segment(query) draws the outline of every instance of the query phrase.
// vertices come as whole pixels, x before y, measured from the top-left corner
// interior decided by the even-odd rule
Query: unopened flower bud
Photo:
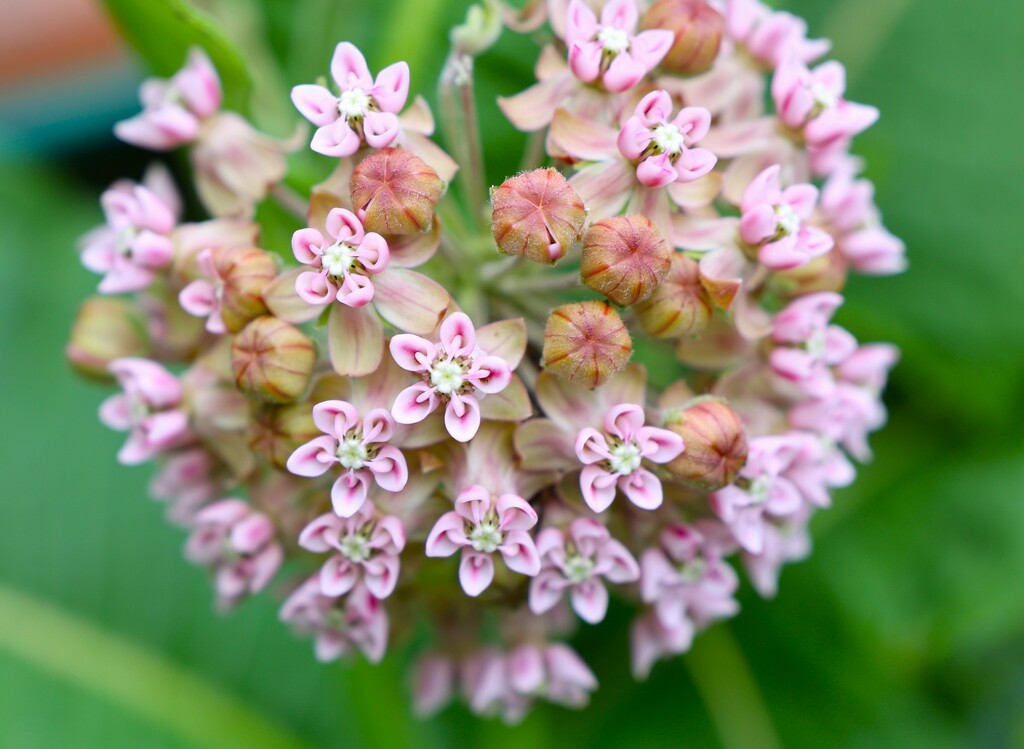
[[[355,168],[351,180],[351,199],[353,208],[360,216],[367,231],[393,236],[400,236],[416,234],[429,228],[433,219],[434,209],[445,187],[435,171],[422,160],[407,150],[399,148],[385,148],[368,156]]]
[[[701,281],[698,263],[683,253],[672,253],[670,270],[648,299],[638,304],[634,308],[641,325],[647,333],[657,338],[674,338],[697,335],[706,327],[714,309],[714,303]]]
[[[687,409],[669,414],[664,427],[683,437],[686,450],[677,458],[666,465],[669,471],[678,478],[695,487],[707,491],[717,490],[731,483],[736,477],[746,461],[748,448],[746,432],[741,419],[722,399],[707,397],[696,399]]]
[[[546,370],[566,380],[592,388],[598,387],[626,365],[632,353],[632,342],[627,329],[616,310],[605,301],[585,301],[557,307],[550,315],[544,331],[543,362]]]
[[[692,75],[708,70],[718,54],[724,29],[724,21],[721,15],[704,0],[655,0],[644,15],[641,25],[642,29],[666,29],[672,31],[675,36],[672,47],[660,63],[662,67],[672,72]]]
[[[252,319],[267,312],[262,296],[262,291],[277,276],[277,265],[273,257],[268,253],[256,248],[215,250],[213,254],[213,263],[222,286],[219,310],[226,329],[231,332],[238,332]]]
[[[535,262],[550,264],[562,258],[573,243],[579,239],[586,217],[586,211],[583,201],[576,191],[558,171],[547,168],[528,171],[505,180],[500,186],[491,189],[492,217],[492,235],[500,251],[509,255],[520,256]]]
[[[236,385],[245,394],[270,403],[282,403],[292,401],[305,390],[316,361],[316,352],[312,341],[299,329],[272,316],[264,316],[251,321],[233,340],[231,348],[231,363]]]
[[[279,405],[270,405],[257,409],[250,424],[249,441],[250,446],[279,469],[285,470],[288,458],[298,447],[321,434],[312,420],[312,403],[304,401]]]
[[[130,301],[121,298],[96,296],[89,299],[82,305],[76,318],[66,350],[66,355],[71,365],[82,374],[99,378],[110,379],[108,365],[115,359],[127,357],[146,358],[150,355],[150,344],[143,315]]]
[[[654,293],[669,271],[673,253],[655,225],[646,216],[634,215],[608,218],[591,225],[584,236],[581,266],[581,278],[588,287],[602,294],[617,304],[627,306],[646,300]]]

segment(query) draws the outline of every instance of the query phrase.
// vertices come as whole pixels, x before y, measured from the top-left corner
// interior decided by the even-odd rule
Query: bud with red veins
[[[663,280],[647,299],[637,304],[633,308],[643,329],[653,337],[666,339],[697,335],[706,327],[714,309],[714,303],[702,283],[698,263],[680,252],[671,252],[669,269]]]
[[[513,494],[506,494],[496,497],[480,484],[463,489],[455,500],[455,510],[442,516],[433,527],[426,542],[426,554],[430,557],[449,557],[461,551],[459,576],[461,585],[466,594],[472,597],[480,595],[492,583],[495,573],[493,554],[499,552],[509,570],[532,577],[540,571],[540,562],[536,546],[528,531],[538,522],[536,512],[524,499]]]
[[[118,461],[126,465],[138,464],[149,460],[159,454],[182,444],[189,436],[188,419],[182,408],[182,387],[178,379],[159,364],[150,360],[134,358],[120,358],[110,362],[109,369],[123,389],[123,393],[112,396],[101,405],[99,415],[101,422],[112,429],[130,432],[129,438],[118,454]]]
[[[839,62],[829,61],[811,71],[799,60],[790,58],[779,65],[772,80],[771,92],[780,121],[788,127],[801,130],[807,145],[812,148],[823,149],[847,140],[870,127],[878,119],[879,113],[876,108],[843,100],[846,83],[845,69]]]
[[[299,535],[299,545],[310,552],[331,555],[319,570],[320,591],[323,595],[337,597],[347,594],[361,581],[375,598],[383,600],[393,592],[398,580],[400,569],[400,554],[405,545],[406,535],[401,521],[395,516],[379,515],[372,503],[367,502],[351,518],[343,519],[333,514],[324,514],[310,522]]]
[[[857,343],[853,336],[841,327],[828,324],[834,312],[842,303],[842,297],[834,293],[824,292],[798,298],[777,315],[773,322],[773,340],[781,345],[770,353],[769,363],[776,374],[792,382],[809,395],[820,397],[827,395],[836,384],[830,368],[841,364],[857,350]]]
[[[109,365],[115,359],[129,357],[146,357],[151,350],[145,317],[132,302],[122,298],[92,297],[86,301],[78,311],[65,352],[69,362],[80,373],[93,377],[106,379],[111,376]]]
[[[647,94],[637,105],[632,116],[625,123],[617,136],[618,149],[625,158],[637,163],[636,174],[638,181],[648,187],[657,188],[676,182],[692,182],[708,174],[717,162],[717,157],[709,150],[693,146],[707,134],[711,124],[711,114],[705,107],[684,107],[672,119],[673,103],[668,91],[660,90]]]
[[[398,492],[404,488],[408,480],[408,470],[405,458],[399,449],[388,443],[395,431],[395,421],[385,409],[374,409],[361,419],[356,408],[346,401],[332,400],[317,404],[313,409],[313,417],[316,427],[325,435],[316,438],[297,449],[288,460],[287,467],[293,474],[306,477],[319,477],[336,465],[341,468],[342,474],[333,484],[331,494],[333,509],[337,515],[346,518],[355,515],[366,501],[372,480],[385,491]]]
[[[405,105],[409,90],[409,68],[405,62],[395,63],[383,69],[374,80],[361,52],[348,41],[337,44],[331,63],[331,73],[338,90],[337,96],[323,86],[309,84],[296,86],[292,89],[291,98],[299,112],[317,128],[310,145],[312,150],[327,156],[346,157],[355,153],[363,143],[373,148],[384,148],[392,145],[399,136],[399,123],[397,115]]]
[[[546,528],[537,536],[537,547],[542,566],[540,573],[530,581],[529,608],[537,615],[543,614],[556,606],[568,590],[573,610],[585,621],[594,625],[603,620],[607,610],[608,593],[600,577],[616,584],[625,584],[639,580],[640,571],[636,561],[627,549],[612,537],[606,527],[596,519],[584,517],[573,520],[566,533],[557,528]]]
[[[649,219],[641,215],[608,218],[592,224],[585,234],[581,264],[581,277],[588,287],[604,295],[616,304],[627,306],[646,300],[652,295],[669,271],[672,252],[659,231]]]
[[[355,651],[360,651],[370,663],[379,663],[386,653],[389,630],[389,618],[381,601],[371,594],[365,585],[357,585],[347,597],[337,599],[320,593],[319,575],[314,575],[297,588],[282,605],[279,616],[282,621],[292,625],[299,634],[312,634],[314,641],[314,653],[319,662],[334,661]]]
[[[701,490],[712,491],[719,489],[733,482],[746,461],[748,449],[746,430],[740,417],[721,399],[708,397],[699,400],[681,411],[671,413],[666,419],[664,427],[682,437],[687,449],[674,460],[667,464],[668,470],[676,477]]]
[[[613,93],[620,93],[633,87],[664,58],[672,45],[673,35],[671,31],[658,29],[636,32],[639,14],[635,0],[610,0],[601,10],[600,21],[588,6],[579,0],[570,0],[566,22],[565,41],[569,49],[568,62],[573,74],[581,81],[588,83],[600,82],[605,89]]]
[[[264,316],[251,321],[233,340],[231,346],[231,365],[236,384],[243,393],[269,403],[285,403],[293,400],[305,390],[316,362],[316,350],[311,340],[299,329],[272,316]]]
[[[701,73],[709,69],[717,56],[722,40],[724,21],[721,15],[704,0],[654,0],[644,15],[640,26],[644,29],[665,28],[674,34],[674,43],[662,62],[662,67],[672,72],[690,75]]]
[[[741,204],[740,235],[744,242],[758,249],[758,259],[765,266],[773,270],[786,270],[799,267],[831,250],[835,242],[828,232],[804,223],[812,216],[818,196],[818,189],[809,184],[798,184],[782,190],[780,182],[780,165],[774,165],[760,173],[745,190]]]
[[[194,530],[187,541],[185,549],[186,558],[191,562],[211,569],[214,575],[214,585],[222,605],[229,606],[237,604],[245,597],[264,589],[279,569],[284,556],[281,546],[275,539],[276,529],[270,517],[255,511],[241,499],[223,499],[205,508],[196,514],[193,523]]]
[[[491,189],[492,217],[492,236],[500,251],[506,254],[523,257],[534,262],[552,264],[561,259],[573,243],[579,239],[586,219],[586,210],[582,200],[575,190],[559,172],[551,168],[528,171],[507,179],[498,187]]]
[[[421,422],[443,404],[445,408],[445,424],[449,434],[459,442],[467,442],[475,436],[480,426],[481,416],[479,400],[487,395],[502,392],[512,380],[512,369],[503,358],[489,354],[476,344],[476,330],[470,318],[459,311],[449,316],[441,325],[439,342],[434,343],[413,334],[398,334],[391,339],[390,350],[396,363],[405,370],[418,374],[423,381],[405,389],[396,397],[391,413],[400,424],[413,424]]]
[[[560,306],[551,312],[544,330],[543,361],[545,370],[561,378],[593,389],[598,387],[626,365],[632,353],[632,342],[625,324],[612,306],[605,301],[587,301]]]
[[[603,430],[588,427],[580,430],[576,438],[574,448],[578,459],[585,465],[580,477],[580,487],[585,501],[594,512],[602,512],[610,506],[618,490],[622,491],[633,504],[642,509],[653,510],[661,505],[663,498],[661,481],[643,465],[644,460],[658,464],[668,463],[678,457],[684,450],[683,438],[667,429],[645,426],[644,408],[631,404],[620,404],[611,408],[604,417]]]
[[[353,212],[343,208],[333,208],[328,215],[326,222],[327,240],[317,229],[307,228],[296,231],[292,239],[293,253],[299,262],[314,269],[299,274],[295,282],[296,292],[307,304],[326,305],[335,300],[349,307],[362,307],[374,298],[373,276],[381,273],[388,267],[390,256],[388,244],[380,234],[365,231],[362,222]]]
[[[197,265],[202,277],[190,283],[179,293],[179,303],[184,310],[195,317],[206,317],[206,330],[218,335],[241,330],[250,320],[267,312],[261,293],[276,276],[277,266],[272,256],[257,248],[204,249],[197,257]]]
[[[406,149],[386,148],[363,159],[355,169],[351,179],[351,201],[367,230],[389,236],[401,236],[417,234],[429,228],[433,220],[434,209],[444,189],[444,185],[435,171],[422,160]]]

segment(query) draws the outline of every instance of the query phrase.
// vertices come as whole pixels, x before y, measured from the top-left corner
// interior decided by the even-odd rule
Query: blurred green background
[[[75,238],[101,220],[98,192],[118,175],[139,177],[147,157],[114,144],[108,126],[131,111],[142,66],[73,85],[65,81],[0,93],[0,392],[3,398],[2,500],[0,504],[0,747],[560,747],[900,747],[1024,747],[1024,282],[1024,103],[1024,3],[946,0],[788,0],[778,4],[808,17],[813,36],[830,36],[850,73],[849,98],[878,105],[883,119],[856,144],[868,160],[887,226],[908,243],[911,271],[892,279],[854,279],[839,320],[862,340],[894,340],[904,352],[887,396],[891,424],[872,441],[878,457],[815,523],[813,558],[784,570],[779,598],[766,602],[744,590],[742,615],[700,637],[691,656],[661,664],[646,683],[635,685],[628,674],[626,612],[613,610],[610,624],[583,632],[577,643],[602,683],[589,710],[578,713],[542,706],[519,728],[474,720],[458,707],[427,723],[409,717],[403,651],[380,667],[323,665],[277,621],[275,602],[261,597],[226,618],[213,613],[207,579],[181,559],[182,533],[163,521],[162,508],[145,498],[149,469],[121,469],[113,459],[122,438],[99,425],[94,414],[106,391],[72,377],[61,353],[75,309],[97,283],[76,261]],[[366,50],[373,68],[403,57],[412,64],[414,88],[432,98],[448,26],[463,15],[466,0],[397,0],[387,3],[334,0],[218,0],[204,3],[242,48],[267,130],[284,134],[294,121],[286,96],[289,86],[325,73],[333,44],[347,38]],[[523,138],[502,121],[491,97],[525,88],[534,56],[522,41],[509,34],[479,63],[485,135],[496,158],[490,165],[493,182],[515,171]],[[180,62],[183,38],[168,25],[147,52],[166,73]],[[117,0],[128,23],[154,23],[171,3]],[[219,60],[243,87],[246,67],[226,44]],[[297,170],[326,170],[324,162],[302,155]],[[0,0],[5,16],[21,4]]]

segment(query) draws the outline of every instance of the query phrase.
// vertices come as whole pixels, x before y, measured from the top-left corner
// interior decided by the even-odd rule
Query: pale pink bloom
[[[860,347],[843,361],[837,368],[837,375],[842,381],[860,385],[877,394],[883,390],[886,384],[889,372],[899,360],[900,356],[898,348],[890,344],[867,344]]]
[[[579,0],[573,0],[569,3],[565,29],[565,39],[569,52],[569,65],[576,77],[587,84],[600,80],[604,88],[612,92],[623,92],[638,84],[667,54],[674,40],[673,32],[659,29],[636,32],[640,13],[634,0],[609,0],[601,10],[600,20],[588,6]]]
[[[144,462],[167,450],[180,446],[189,438],[188,418],[182,408],[182,386],[176,377],[159,364],[150,360],[135,358],[120,358],[112,361],[109,366],[124,391],[110,397],[100,407],[99,418],[107,426],[118,431],[130,431],[128,440],[118,453],[118,459],[122,464],[131,465]]]
[[[532,577],[540,571],[540,562],[534,541],[528,532],[537,522],[536,512],[524,499],[513,494],[504,494],[496,497],[481,485],[474,485],[462,490],[455,500],[455,510],[443,515],[432,528],[426,543],[426,554],[430,557],[449,557],[461,551],[459,576],[461,585],[466,594],[473,597],[480,595],[492,582],[495,572],[493,554],[499,552],[509,570]]]
[[[140,94],[143,111],[134,117],[116,124],[114,130],[118,138],[133,145],[154,150],[169,150],[193,141],[198,137],[203,121],[219,111],[222,99],[219,78],[208,57],[199,47],[189,50],[186,66],[169,79],[149,79],[141,85]]]
[[[692,633],[714,621],[733,616],[740,608],[734,597],[739,583],[737,573],[722,557],[734,550],[729,534],[721,525],[713,521],[702,521],[693,525],[671,525],[660,533],[658,546],[646,549],[640,556],[640,591],[642,600],[652,606],[657,617],[666,630],[679,634],[687,629]]]
[[[831,41],[806,39],[807,25],[803,19],[783,11],[775,11],[759,0],[726,0],[724,14],[726,30],[729,37],[742,44],[754,58],[769,67],[774,68],[787,58],[792,57],[805,63],[810,62],[824,55],[831,47]]]
[[[631,668],[634,678],[638,680],[646,679],[655,663],[664,658],[685,653],[690,649],[696,632],[689,621],[675,628],[666,627],[655,612],[651,610],[635,619],[630,629]]]
[[[470,710],[477,715],[486,716],[500,715],[503,721],[508,724],[513,724],[522,720],[530,709],[532,700],[523,695],[517,693],[512,689],[509,678],[507,658],[505,654],[494,648],[484,648],[473,653],[462,661],[460,672],[460,680],[464,698]]]
[[[303,300],[314,305],[324,305],[336,300],[350,307],[360,307],[370,302],[375,294],[371,277],[382,272],[388,267],[390,256],[388,244],[380,234],[365,231],[361,221],[353,212],[343,208],[333,208],[327,216],[326,225],[329,241],[315,228],[300,229],[294,233],[292,240],[293,253],[299,262],[315,269],[300,273],[295,281],[296,291]]]
[[[439,330],[439,342],[434,343],[413,334],[398,334],[391,339],[390,350],[394,359],[403,369],[418,374],[423,381],[407,388],[397,396],[391,412],[398,423],[411,424],[420,422],[444,404],[446,428],[452,437],[461,442],[468,442],[477,433],[481,420],[480,399],[486,395],[500,393],[512,381],[512,368],[507,360],[489,353],[478,345],[475,327],[469,317],[460,311],[446,318]]]
[[[857,342],[850,333],[838,326],[828,324],[833,313],[843,302],[842,296],[832,292],[820,292],[801,297],[792,302],[775,317],[773,323],[773,338],[780,346],[771,352],[769,362],[774,372],[794,384],[804,393],[815,396],[826,395],[836,383],[831,370],[852,355],[857,348]]]
[[[254,510],[244,501],[234,498],[221,500],[196,513],[193,524],[194,528],[186,543],[185,554],[190,562],[210,568],[214,575],[214,586],[223,605],[233,605],[248,595],[256,593],[266,587],[281,565],[285,553],[275,539],[276,529],[270,518]]]
[[[363,54],[350,42],[341,42],[336,47],[331,64],[331,73],[339,91],[337,96],[323,86],[310,84],[294,86],[291,93],[292,101],[301,114],[318,128],[312,139],[311,149],[326,156],[343,157],[351,156],[365,143],[375,149],[391,146],[399,136],[399,123],[397,115],[405,105],[408,96],[410,75],[408,65],[404,62],[395,63],[381,70],[375,80],[371,74]]]
[[[400,554],[405,545],[406,536],[402,523],[397,517],[378,514],[372,503],[366,502],[352,517],[344,519],[330,513],[322,515],[312,521],[302,530],[298,540],[300,546],[315,553],[332,553],[320,570],[320,592],[327,596],[338,597],[350,592],[361,581],[373,596],[382,600],[388,597],[396,586],[400,570]]]
[[[298,476],[319,477],[336,465],[341,468],[341,474],[332,486],[331,494],[333,509],[340,517],[349,518],[356,514],[365,503],[372,481],[388,492],[398,492],[404,488],[408,480],[408,470],[405,458],[399,449],[389,444],[395,430],[395,421],[385,409],[377,408],[371,410],[361,419],[356,407],[346,401],[332,400],[320,403],[313,407],[313,419],[316,426],[324,434],[297,448],[287,461],[288,470]]]
[[[887,415],[878,393],[868,388],[848,382],[840,381],[826,396],[810,399],[797,404],[789,412],[789,421],[793,427],[818,433],[830,441],[841,445],[855,458],[863,462],[870,459],[871,453],[867,440],[868,434],[884,426]]]
[[[358,585],[344,598],[327,597],[321,593],[319,575],[314,575],[297,588],[281,606],[280,619],[289,624],[300,634],[311,634],[314,638],[314,652],[319,662],[330,662],[355,651],[361,652],[370,663],[380,663],[386,652],[389,628],[388,615],[381,601],[374,597],[364,585]]]
[[[797,485],[789,474],[790,469],[803,457],[804,445],[800,437],[791,433],[759,437],[750,440],[747,461],[740,473],[740,479],[745,488],[736,483],[710,494],[710,506],[732,532],[739,544],[746,550],[756,554],[763,549],[764,528],[772,519],[787,518],[797,513],[803,505],[805,499]]]
[[[536,614],[542,614],[554,607],[568,590],[573,609],[585,621],[594,625],[603,620],[608,607],[608,593],[600,577],[616,584],[624,584],[638,580],[641,573],[636,561],[625,546],[613,539],[605,526],[596,519],[584,517],[572,521],[566,533],[558,528],[547,528],[538,535],[536,543],[541,562],[541,572],[531,580],[529,596],[530,609]]]
[[[810,554],[811,542],[807,526],[811,513],[809,507],[805,507],[802,511],[780,523],[765,526],[763,549],[758,555],[746,551],[742,552],[742,560],[748,576],[754,588],[763,598],[773,598],[778,590],[778,580],[782,566],[787,563],[802,560]]]
[[[585,501],[594,512],[604,512],[611,504],[620,489],[635,506],[650,510],[660,507],[663,497],[661,482],[656,475],[643,466],[644,460],[659,464],[670,462],[684,452],[683,438],[669,430],[645,425],[644,411],[639,405],[619,404],[611,408],[603,418],[603,431],[590,427],[581,429],[576,438],[574,447],[578,459],[585,465],[580,475],[580,487]]]
[[[890,275],[899,273],[905,270],[907,266],[905,244],[881,225],[875,225],[866,227],[842,237],[838,244],[840,249],[852,268],[863,274],[874,275]]]
[[[772,95],[780,121],[788,127],[802,130],[807,146],[820,149],[844,142],[871,126],[878,119],[879,111],[873,107],[846,101],[842,98],[845,91],[845,70],[840,63],[831,60],[810,71],[803,62],[790,58],[779,65],[772,81]]]
[[[760,173],[744,191],[741,207],[740,234],[745,243],[759,248],[758,257],[761,263],[772,270],[785,270],[799,267],[831,250],[835,242],[828,232],[805,223],[813,213],[818,196],[817,188],[809,184],[797,184],[782,190],[780,182],[780,165],[774,165]]]
[[[198,509],[221,493],[224,483],[217,474],[220,466],[216,458],[203,447],[192,447],[170,454],[163,462],[149,484],[149,492],[156,499],[165,501],[169,504],[168,515],[174,522],[188,524]]]
[[[196,263],[201,277],[191,282],[180,291],[178,299],[180,305],[188,314],[206,319],[205,327],[207,331],[216,335],[223,335],[228,332],[221,314],[225,284],[225,280],[220,274],[214,261],[214,249],[201,250],[196,257]]]
[[[671,119],[673,107],[668,91],[660,90],[648,94],[638,103],[633,114],[624,124],[618,135],[617,142],[619,150],[625,158],[637,162],[636,175],[641,184],[653,188],[665,186],[676,181],[691,182],[709,173],[718,160],[710,150],[692,147],[707,134],[711,123],[711,113],[703,107],[684,107]]]
[[[114,185],[102,194],[101,203],[106,219],[106,225],[93,230],[83,238],[82,262],[88,270],[105,275],[98,288],[101,293],[110,294],[140,291],[150,286],[158,272],[170,264],[174,249],[170,234],[176,225],[175,207],[146,186],[125,182]]]
[[[451,657],[437,653],[429,653],[420,657],[413,666],[412,675],[413,709],[417,717],[426,718],[435,715],[449,703],[454,695],[457,672],[456,664]]]

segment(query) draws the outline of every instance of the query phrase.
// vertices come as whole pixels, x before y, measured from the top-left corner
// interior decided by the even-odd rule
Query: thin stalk
[[[308,217],[308,201],[300,195],[297,191],[282,183],[278,183],[272,187],[270,193],[274,200],[287,211],[305,223]]]
[[[520,171],[525,171],[537,168],[540,166],[543,160],[546,135],[546,130],[541,130],[536,132],[531,133],[527,139],[520,165]]]
[[[580,282],[579,272],[557,274],[545,274],[522,277],[508,277],[501,282],[498,287],[502,293],[540,292],[561,290],[578,286]]]
[[[480,267],[479,276],[480,280],[484,282],[489,282],[494,280],[503,276],[513,269],[521,262],[519,257],[515,256],[506,256],[493,261],[487,262]]]
[[[460,167],[459,176],[463,200],[472,225],[479,233],[484,227],[485,174],[483,152],[477,116],[473,83],[473,59],[466,55],[451,53],[441,74],[439,95],[441,120],[445,130],[446,140]]]

